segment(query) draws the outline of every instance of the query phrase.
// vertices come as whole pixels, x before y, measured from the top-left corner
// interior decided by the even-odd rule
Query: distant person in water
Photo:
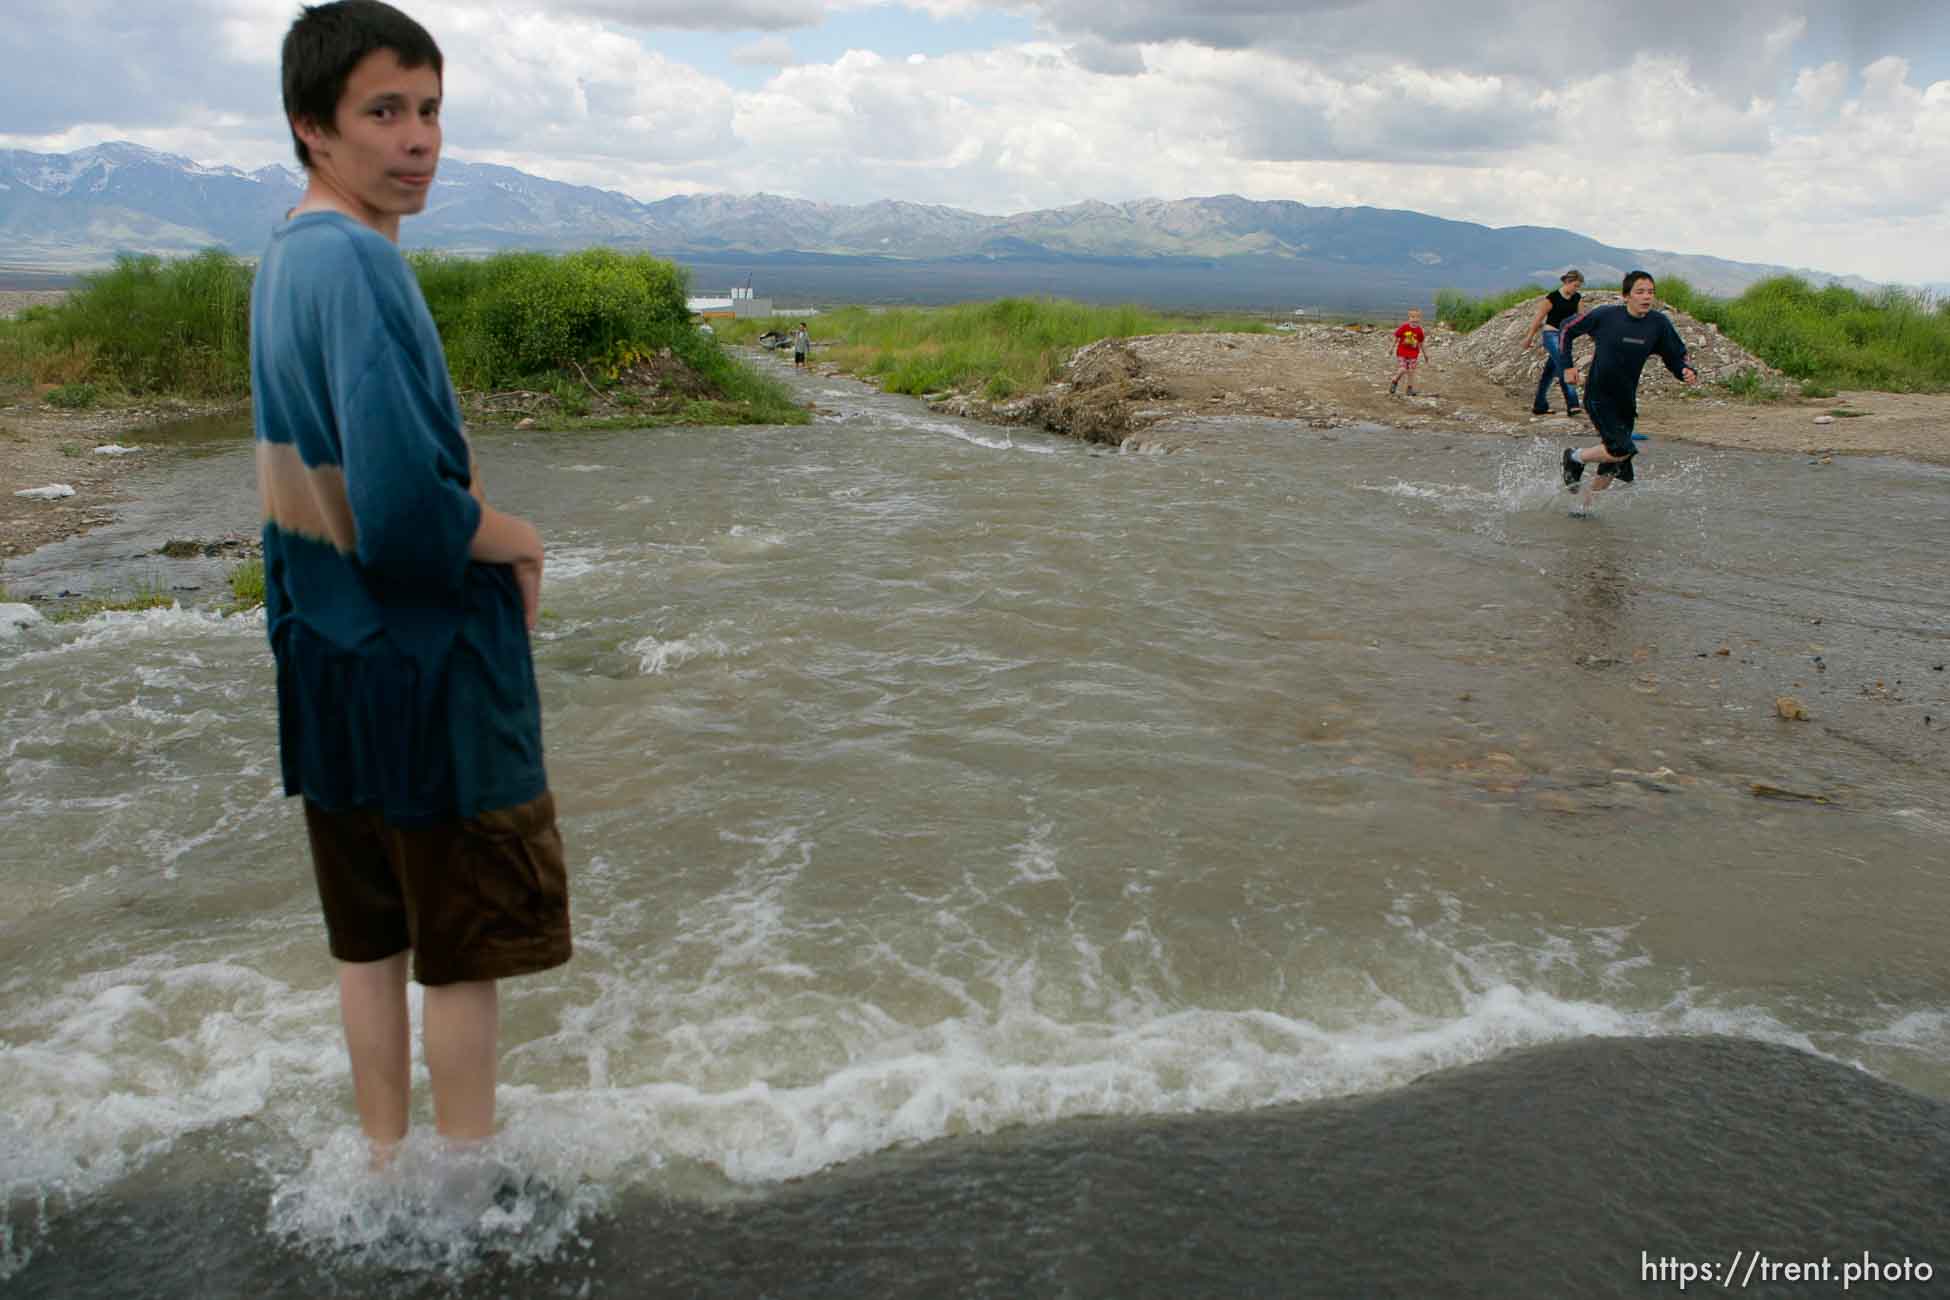
[[[1638,385],[1646,362],[1656,352],[1673,375],[1688,385],[1697,383],[1697,373],[1688,362],[1685,344],[1667,315],[1653,309],[1656,287],[1651,274],[1635,269],[1623,277],[1624,302],[1597,308],[1574,318],[1561,328],[1560,347],[1568,360],[1574,339],[1587,335],[1597,345],[1584,391],[1584,408],[1602,441],[1588,448],[1565,450],[1561,468],[1566,486],[1575,491],[1588,464],[1598,466],[1593,482],[1586,486],[1580,509],[1589,510],[1595,492],[1608,489],[1614,482],[1632,483]],[[1582,378],[1578,366],[1568,365],[1563,378],[1568,385],[1577,386]]]
[[[1426,334],[1421,322],[1423,312],[1418,308],[1407,312],[1407,320],[1394,331],[1396,347],[1397,368],[1389,386],[1390,395],[1395,395],[1404,378],[1407,382],[1407,396],[1416,396],[1415,373],[1420,361]]]
[[[793,336],[793,350],[795,367],[804,367],[807,363],[807,359],[810,347],[809,331],[803,321],[797,328]]]
[[[1548,397],[1551,384],[1555,379],[1564,391],[1567,417],[1581,413],[1578,393],[1563,377],[1564,370],[1572,363],[1573,357],[1561,347],[1560,332],[1563,325],[1578,315],[1584,278],[1580,270],[1569,269],[1560,278],[1560,288],[1549,292],[1539,302],[1524,339],[1523,346],[1527,351],[1541,339],[1546,355],[1546,361],[1533,402],[1533,415],[1546,415],[1550,413]]]
[[[499,979],[554,968],[571,958],[566,871],[543,761],[540,707],[528,638],[538,611],[544,547],[533,525],[485,504],[438,335],[414,275],[395,245],[401,219],[424,208],[442,148],[443,55],[419,23],[379,0],[341,0],[302,9],[282,44],[283,104],[307,187],[291,217],[274,230],[254,281],[249,337],[257,472],[263,511],[267,634],[275,658],[283,789],[300,797],[332,957],[358,1114],[378,1167],[407,1134],[412,1071],[407,975],[424,985],[423,1042],[437,1132],[461,1143],[489,1138],[495,1130]]]

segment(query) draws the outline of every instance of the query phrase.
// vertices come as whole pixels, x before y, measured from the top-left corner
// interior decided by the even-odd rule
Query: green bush
[[[63,409],[84,409],[95,405],[99,397],[98,387],[92,383],[79,382],[61,385],[44,394],[43,401],[48,405]]]
[[[423,286],[445,338],[450,366],[459,385],[477,388],[510,387],[576,368],[612,370],[632,356],[679,344],[692,334],[685,273],[673,264],[648,256],[595,248],[557,258],[540,254],[506,254],[478,263],[457,265],[453,259],[424,259],[421,265]]]

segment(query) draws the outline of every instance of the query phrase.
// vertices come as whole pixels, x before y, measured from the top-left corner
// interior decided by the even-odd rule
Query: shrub
[[[47,392],[42,400],[48,405],[63,409],[83,409],[94,406],[99,396],[97,385],[90,383],[66,383]]]
[[[450,263],[433,265],[434,292],[428,300],[442,303],[434,318],[448,338],[449,363],[459,384],[482,388],[509,387],[579,365],[613,371],[631,347],[643,351],[673,345],[696,334],[690,325],[685,273],[673,264],[641,254],[628,255],[599,247],[557,258],[539,254],[505,254],[461,271]]]

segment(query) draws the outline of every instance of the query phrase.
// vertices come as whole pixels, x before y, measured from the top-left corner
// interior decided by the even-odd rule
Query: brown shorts
[[[330,812],[305,799],[305,817],[332,956],[345,962],[372,962],[413,950],[413,977],[424,986],[497,979],[537,972],[565,963],[571,955],[566,871],[551,792],[537,799],[461,821],[407,828],[390,825],[374,810]]]

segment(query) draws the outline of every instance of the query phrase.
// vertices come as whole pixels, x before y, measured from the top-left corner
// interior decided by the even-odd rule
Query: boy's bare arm
[[[470,545],[469,558],[484,563],[507,564],[512,566],[523,601],[526,625],[530,630],[534,629],[539,610],[539,592],[543,563],[543,548],[539,532],[524,519],[483,505],[479,525]]]

